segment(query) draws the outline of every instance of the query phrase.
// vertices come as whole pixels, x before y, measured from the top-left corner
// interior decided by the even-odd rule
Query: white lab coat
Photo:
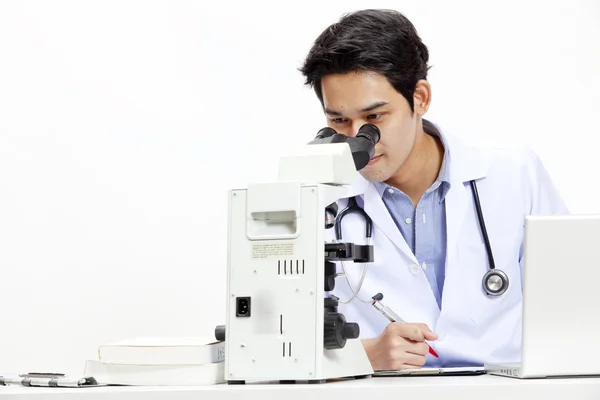
[[[359,295],[365,300],[380,292],[384,295],[383,302],[406,321],[425,323],[442,338],[430,343],[439,355],[439,360],[428,354],[426,366],[479,365],[495,362],[520,362],[521,332],[524,217],[529,214],[567,214],[567,209],[538,157],[529,149],[513,151],[471,147],[454,136],[444,134],[445,143],[449,148],[451,187],[445,199],[447,218],[447,257],[441,311],[438,306],[423,270],[400,233],[375,187],[360,177],[351,187],[350,194],[359,194],[364,201],[364,208],[373,221],[374,262],[370,265]],[[496,265],[508,275],[510,282],[507,292],[498,297],[488,297],[482,289],[482,279],[489,267],[486,250],[477,217],[475,205],[469,181],[476,180],[482,209]],[[339,309],[349,322],[359,322],[361,339],[375,337],[381,333],[389,321],[372,306],[354,299],[350,304],[340,304]],[[352,212],[344,218],[342,224],[343,241],[365,244],[365,224],[361,216]],[[363,265],[345,262],[346,272],[354,287],[358,285]],[[345,301],[352,295],[343,277],[338,277],[333,294]],[[338,203],[340,211],[345,207],[347,199],[341,199]],[[327,231],[328,239],[334,240],[334,228]]]

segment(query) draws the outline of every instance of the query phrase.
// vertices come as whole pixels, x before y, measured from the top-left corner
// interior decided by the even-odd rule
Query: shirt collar
[[[439,129],[432,130],[425,126],[424,129],[427,134],[438,137],[440,140],[444,149],[442,162],[438,177],[432,185],[426,192],[427,193],[439,189],[440,193],[440,202],[443,201],[450,187],[450,169],[449,171],[450,164],[449,149],[446,141],[443,135]],[[386,190],[393,187],[383,182],[374,182],[374,185],[380,196],[383,196]]]

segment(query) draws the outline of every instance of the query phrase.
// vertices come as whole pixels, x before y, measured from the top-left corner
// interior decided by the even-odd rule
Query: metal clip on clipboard
[[[16,375],[0,376],[0,385],[7,386],[12,385],[30,387],[82,387],[99,386],[95,378],[91,377],[73,377],[60,373],[37,373],[34,372],[30,373]]]

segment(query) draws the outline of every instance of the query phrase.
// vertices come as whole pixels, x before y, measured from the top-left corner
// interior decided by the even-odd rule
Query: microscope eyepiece
[[[381,135],[379,128],[375,125],[371,124],[365,124],[360,127],[360,128],[357,134],[357,137],[363,137],[371,141],[373,145],[377,144],[379,142]]]
[[[335,135],[337,132],[333,129],[329,127],[325,127],[318,131],[317,135],[316,135],[315,139],[321,139],[329,137]]]
[[[320,129],[315,138],[309,144],[347,143],[350,147],[357,172],[367,165],[374,154],[375,145],[380,141],[380,131],[378,127],[372,124],[363,124],[355,137],[347,136],[337,133],[334,129],[327,127]]]

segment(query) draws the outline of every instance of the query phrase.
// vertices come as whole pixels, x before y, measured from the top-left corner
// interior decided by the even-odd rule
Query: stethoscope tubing
[[[508,277],[504,272],[496,269],[492,250],[482,210],[477,186],[475,180],[471,180],[470,183],[477,214],[477,218],[479,223],[485,246],[489,265],[489,269],[484,276],[483,281],[483,288],[486,293],[494,296],[502,294],[507,290],[508,284]],[[373,224],[372,220],[364,210],[357,202],[355,196],[348,198],[348,205],[335,217],[335,228],[336,238],[339,242],[342,238],[342,227],[341,223],[343,218],[348,214],[355,211],[364,217],[366,223],[365,232],[366,237],[369,242],[372,236],[373,228]],[[493,285],[489,280],[492,275],[501,280],[500,289],[494,289],[489,285]],[[364,280],[364,275],[361,280],[361,287]]]

